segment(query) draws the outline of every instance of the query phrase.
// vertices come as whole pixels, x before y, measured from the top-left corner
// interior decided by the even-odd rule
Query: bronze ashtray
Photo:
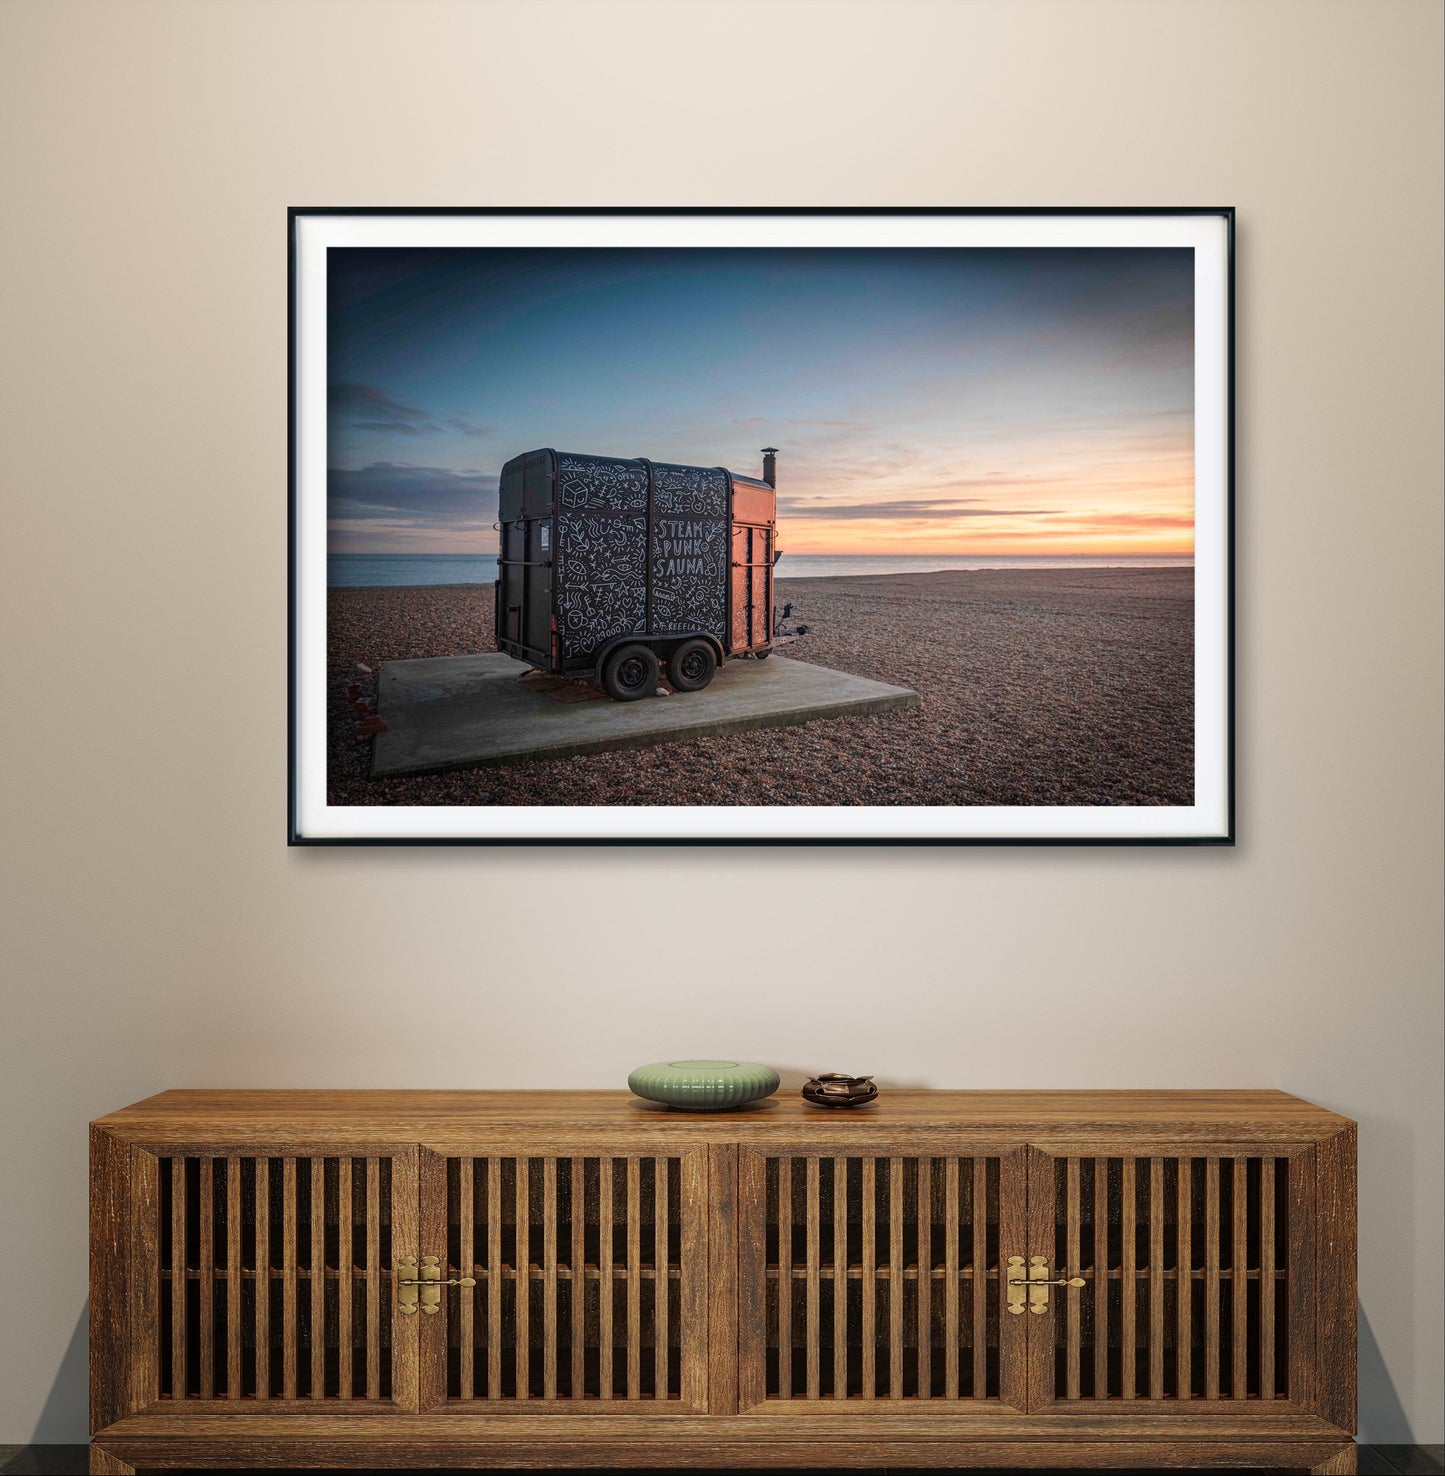
[[[852,1107],[869,1104],[878,1097],[878,1087],[870,1075],[852,1076],[841,1073],[824,1073],[808,1081],[802,1088],[802,1095],[807,1102],[822,1107]]]

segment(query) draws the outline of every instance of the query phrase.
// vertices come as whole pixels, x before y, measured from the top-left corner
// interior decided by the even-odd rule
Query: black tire
[[[765,649],[754,652],[755,658],[760,661],[767,659],[772,653],[771,649]]]
[[[657,657],[648,647],[638,644],[628,644],[619,647],[610,653],[603,664],[600,673],[601,684],[609,697],[618,701],[631,701],[654,695],[657,688],[659,665]]]
[[[692,692],[701,690],[709,685],[717,669],[717,657],[714,649],[707,640],[693,639],[683,643],[673,651],[668,661],[668,680],[676,692]]]

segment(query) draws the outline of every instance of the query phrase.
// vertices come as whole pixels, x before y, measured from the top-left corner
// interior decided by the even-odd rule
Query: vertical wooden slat
[[[429,1149],[406,1148],[384,1158],[383,1200],[389,1220],[393,1258],[397,1247],[412,1249],[424,1244],[435,1246],[443,1257],[447,1252],[446,1157]],[[399,1410],[422,1408],[422,1385],[425,1380],[430,1405],[437,1390],[446,1390],[445,1348],[448,1335],[444,1317],[426,1317],[432,1331],[423,1333],[421,1317],[399,1318],[395,1312],[395,1273],[391,1265],[383,1265],[380,1274],[384,1290],[381,1314],[389,1345],[385,1355],[389,1376],[389,1398]],[[425,1374],[422,1365],[422,1346],[427,1347]],[[423,1171],[429,1188],[424,1197],[422,1191]]]
[[[774,1384],[768,1358],[775,1339],[768,1316],[770,1274],[776,1263],[769,1231],[776,1221],[774,1160],[763,1150],[713,1142],[707,1150],[707,1251],[711,1290],[706,1304],[708,1357],[702,1370],[707,1383],[698,1389],[699,1403],[712,1414],[755,1410],[766,1402]],[[685,1228],[700,1219],[686,1187],[683,1202]],[[684,1387],[690,1384],[687,1370],[695,1366],[684,1351]],[[684,1311],[683,1334],[685,1351],[689,1322]]]
[[[972,1293],[973,1343],[972,1354],[972,1397],[979,1400],[987,1398],[987,1318],[989,1301],[994,1289],[990,1286],[987,1241],[988,1219],[988,1159],[975,1156],[972,1160],[972,1250],[973,1270]]]
[[[640,1396],[641,1352],[641,1259],[640,1246],[642,1221],[640,1187],[641,1161],[630,1156],[626,1161],[627,1190],[626,1197],[626,1241],[627,1247],[626,1282],[627,1336],[626,1354],[627,1372],[627,1399],[636,1401]]]
[[[1345,1430],[1355,1429],[1357,1410],[1357,1127],[1353,1123],[1301,1154],[1282,1161],[1284,1225],[1279,1226],[1286,1282],[1285,1321],[1276,1331],[1277,1341],[1283,1339],[1289,1397]]]
[[[344,1399],[353,1398],[353,1350],[352,1313],[354,1253],[354,1215],[351,1156],[343,1156],[338,1159],[337,1187],[338,1253],[337,1279],[338,1339],[338,1396]],[[260,1169],[258,1164],[258,1185]]]
[[[1283,1317],[1276,1327],[1276,1341],[1283,1340],[1289,1401],[1297,1407],[1312,1410],[1346,1431],[1355,1428],[1357,1369],[1353,1228],[1355,1220],[1353,1170],[1339,1188],[1345,1192],[1338,1198],[1331,1180],[1338,1180],[1329,1160],[1335,1160],[1336,1169],[1345,1167],[1336,1153],[1356,1133],[1354,1127],[1291,1155],[1286,1162],[1287,1183],[1294,1191],[1286,1197],[1283,1255],[1287,1273]],[[1348,1215],[1345,1237],[1331,1232],[1339,1223],[1341,1209]],[[1330,1258],[1337,1255],[1344,1264],[1336,1265]],[[1348,1271],[1348,1286],[1340,1284]]]
[[[654,1170],[654,1399],[667,1399],[669,1391],[668,1363],[669,1347],[669,1257],[668,1252],[669,1228],[668,1157],[658,1157],[653,1160]]]
[[[311,1173],[310,1216],[310,1334],[311,1348],[309,1397],[319,1399],[325,1395],[325,1290],[326,1286],[325,1245],[325,1159],[314,1157],[310,1159]]]
[[[241,1314],[243,1279],[241,1246],[242,1206],[241,1183],[241,1158],[231,1154],[226,1161],[226,1192],[227,1196],[226,1251],[227,1281],[226,1296],[227,1367],[226,1397],[236,1399],[242,1396],[242,1323]]]
[[[738,1154],[734,1145],[716,1144],[687,1149],[680,1155],[676,1212],[679,1224],[679,1284],[677,1339],[679,1347],[679,1397],[687,1409],[702,1412],[712,1399],[714,1413],[737,1412],[738,1380],[745,1359],[748,1379],[762,1385],[765,1373],[764,1349],[753,1340],[766,1337],[760,1303],[765,1287],[766,1251],[747,1262],[756,1274],[749,1274],[748,1350],[739,1330],[739,1278],[745,1255],[753,1258],[757,1243],[752,1237],[765,1229],[760,1212],[763,1196],[749,1198],[748,1246],[741,1247],[736,1211]],[[710,1214],[719,1218],[716,1236],[710,1234]],[[715,1251],[716,1259],[709,1273],[709,1255]]]
[[[1232,1186],[1232,1249],[1231,1390],[1233,1399],[1242,1400],[1247,1397],[1247,1359],[1249,1339],[1247,1323],[1248,1259],[1247,1235],[1248,1227],[1247,1159],[1237,1156],[1233,1161]]]
[[[917,1163],[916,1213],[917,1217],[917,1399],[931,1398],[932,1366],[932,1258],[931,1235],[933,1214],[932,1205],[932,1158],[922,1156]]]
[[[380,1399],[381,1343],[380,1212],[380,1159],[368,1156],[366,1163],[365,1229],[366,1235],[365,1295],[366,1301],[366,1398],[373,1401]]]
[[[469,1155],[462,1155],[457,1160],[458,1251],[455,1275],[459,1278],[476,1277],[474,1238],[474,1161]],[[473,1321],[475,1292],[473,1288],[457,1287],[457,1332],[459,1359],[459,1397],[467,1401],[475,1398],[474,1340]]]
[[[862,1159],[862,1207],[861,1266],[862,1360],[863,1398],[872,1400],[876,1393],[876,1354],[877,1340],[876,1317],[877,1254],[876,1239],[876,1159],[868,1155]]]
[[[119,1139],[97,1125],[90,1128],[91,1213],[89,1341],[90,1361],[90,1413],[93,1430],[148,1408],[160,1397],[158,1328],[161,1255],[160,1159],[153,1153]],[[40,1283],[58,1296],[60,1284]],[[13,1245],[6,1246],[13,1260],[18,1256]]]
[[[600,1399],[611,1400],[613,1396],[613,1301],[614,1293],[613,1274],[614,1252],[613,1219],[613,1161],[609,1156],[599,1160],[599,1359]]]
[[[453,1278],[452,1268],[464,1260],[460,1245],[458,1189],[461,1160],[456,1149],[420,1147],[390,1157],[393,1267],[398,1265],[400,1254],[437,1255],[442,1280]],[[399,1402],[399,1376],[408,1364],[415,1366],[420,1410],[443,1408],[448,1400],[463,1397],[454,1350],[457,1344],[457,1294],[449,1288],[439,1294],[442,1309],[437,1315],[391,1313],[393,1402]],[[417,1182],[412,1235],[402,1232],[404,1187],[414,1160]],[[389,1282],[396,1280],[397,1270],[390,1271]]]
[[[959,1398],[959,1350],[960,1332],[959,1301],[960,1287],[959,1264],[959,1159],[950,1155],[945,1161],[944,1191],[945,1195],[944,1229],[945,1237],[944,1263],[945,1279],[945,1331],[945,1397],[952,1400]],[[974,1297],[978,1295],[979,1286],[976,1278],[972,1284]]]
[[[1066,1202],[1065,1265],[1050,1273],[1056,1278],[1068,1278],[1077,1275],[1080,1264],[1081,1208],[1080,1185],[1080,1159],[1071,1156],[1066,1159]],[[1066,1353],[1066,1398],[1076,1401],[1080,1396],[1080,1368],[1081,1334],[1078,1299],[1065,1287],[1058,1287],[1060,1310],[1065,1319]]]
[[[504,1286],[502,1251],[502,1224],[501,1159],[494,1156],[487,1159],[487,1253],[488,1257],[487,1278],[488,1293],[487,1392],[489,1400],[502,1399],[502,1321]]]
[[[585,1301],[586,1279],[585,1231],[586,1225],[585,1200],[585,1159],[574,1156],[571,1161],[570,1190],[570,1260],[572,1276],[570,1291],[570,1398],[581,1401],[585,1394]]]
[[[270,1218],[271,1182],[269,1157],[261,1156],[256,1159],[255,1202],[256,1249],[255,1255],[256,1277],[255,1322],[256,1399],[270,1398],[270,1297],[272,1278],[271,1273]]]
[[[91,1303],[88,1320],[92,1428],[150,1407],[160,1396],[159,1341],[161,1228],[160,1159],[150,1152],[116,1140],[107,1132],[91,1126]],[[57,1288],[64,1282],[41,1279],[36,1284]]]
[[[793,1276],[792,1157],[783,1157],[778,1160],[778,1194],[777,1217],[779,1244],[778,1271],[778,1355],[779,1359],[778,1396],[785,1399],[792,1397],[793,1367],[793,1339],[792,1280]]]
[[[725,1142],[714,1142],[704,1148],[686,1150],[683,1155],[679,1206],[682,1277],[679,1316],[682,1397],[690,1410],[727,1416],[763,1403],[768,1393],[766,1302],[768,1257],[766,1205],[767,1161],[765,1154]]]
[[[542,1352],[543,1368],[543,1399],[555,1400],[557,1396],[556,1344],[558,1275],[556,1226],[557,1212],[557,1160],[549,1155],[543,1161],[543,1264],[542,1268],[543,1316]]]
[[[833,1397],[840,1400],[847,1397],[847,1326],[848,1250],[847,1157],[833,1157],[834,1188],[832,1216],[833,1220]]]
[[[173,1156],[169,1161],[171,1166],[171,1229],[172,1353],[171,1388],[173,1400],[183,1400],[188,1397],[186,1332],[189,1276],[186,1204],[186,1158]]]
[[[1109,1247],[1109,1216],[1108,1189],[1110,1160],[1106,1157],[1097,1157],[1093,1160],[1094,1176],[1093,1231],[1094,1235],[1093,1270],[1094,1321],[1093,1334],[1093,1398],[1104,1401],[1110,1397],[1108,1377],[1109,1327],[1108,1307],[1110,1258]]]
[[[895,1157],[889,1160],[890,1263],[889,1304],[890,1399],[903,1398],[903,1238],[904,1216],[903,1185],[903,1158]]]
[[[1176,1353],[1175,1394],[1181,1401],[1192,1398],[1192,1184],[1193,1159],[1182,1156],[1178,1161],[1178,1168],[1175,1284],[1177,1296],[1175,1346]]]
[[[806,1159],[806,1191],[805,1196],[806,1252],[805,1315],[806,1398],[817,1401],[820,1394],[820,1218],[821,1214],[820,1159],[814,1155]]]
[[[514,1366],[516,1386],[515,1398],[526,1401],[530,1395],[530,1158],[520,1155],[515,1159],[516,1171],[514,1203],[515,1225],[514,1311],[516,1338]]]
[[[1136,1395],[1136,1315],[1137,1309],[1136,1238],[1137,1222],[1136,1161],[1126,1155],[1121,1162],[1121,1378],[1120,1398],[1133,1399]]]
[[[1008,1285],[1007,1257],[1053,1245],[1055,1234],[1054,1159],[1047,1149],[1029,1147],[1010,1150],[986,1161],[990,1219],[998,1226],[998,1258],[990,1269],[990,1325],[998,1342],[998,1397],[1017,1408],[1044,1410],[1057,1397],[1057,1382],[1051,1340],[1030,1324],[1039,1318],[1006,1312]]]
[[[1220,1214],[1219,1159],[1212,1156],[1205,1161],[1205,1192],[1204,1311],[1205,1323],[1203,1352],[1204,1364],[1204,1397],[1211,1400],[1219,1398],[1220,1344]]]
[[[282,1161],[281,1204],[281,1354],[282,1358],[281,1397],[294,1400],[297,1396],[297,1318],[296,1309],[297,1287],[297,1208],[296,1204],[297,1186],[296,1160],[288,1155]]]
[[[1260,1194],[1259,1323],[1259,1398],[1272,1401],[1276,1396],[1275,1375],[1274,1319],[1275,1279],[1275,1160],[1266,1156],[1261,1163]]]
[[[197,1254],[199,1309],[198,1329],[199,1385],[200,1398],[214,1398],[214,1290],[215,1268],[213,1215],[213,1160],[206,1155],[199,1159],[199,1220]]]
[[[1155,1157],[1150,1160],[1150,1235],[1149,1270],[1150,1312],[1148,1346],[1149,1350],[1149,1399],[1160,1401],[1164,1396],[1165,1296],[1166,1283],[1164,1261],[1165,1200],[1164,1191],[1164,1159]]]

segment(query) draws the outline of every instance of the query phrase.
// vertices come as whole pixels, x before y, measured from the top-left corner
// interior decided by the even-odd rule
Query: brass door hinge
[[[401,1256],[396,1267],[397,1301],[398,1311],[404,1314],[415,1314],[419,1308],[422,1313],[435,1314],[441,1309],[441,1286],[476,1286],[475,1279],[470,1277],[443,1279],[439,1259],[432,1255],[421,1256],[420,1269],[415,1256]]]
[[[1009,1313],[1022,1314],[1026,1306],[1030,1313],[1043,1314],[1049,1307],[1049,1286],[1063,1286],[1081,1288],[1087,1283],[1083,1277],[1049,1279],[1048,1258],[1040,1256],[1030,1257],[1026,1273],[1024,1258],[1020,1256],[1010,1256],[1007,1263],[1007,1281],[1006,1304]]]

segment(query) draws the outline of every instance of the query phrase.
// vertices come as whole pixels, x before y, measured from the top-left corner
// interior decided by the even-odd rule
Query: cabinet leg
[[[1312,1476],[1316,1473],[1320,1476],[1354,1476],[1358,1468],[1357,1446],[1353,1442],[1326,1460],[1311,1467]]]
[[[135,1476],[135,1468],[112,1455],[93,1442],[89,1447],[89,1470],[92,1476]]]

